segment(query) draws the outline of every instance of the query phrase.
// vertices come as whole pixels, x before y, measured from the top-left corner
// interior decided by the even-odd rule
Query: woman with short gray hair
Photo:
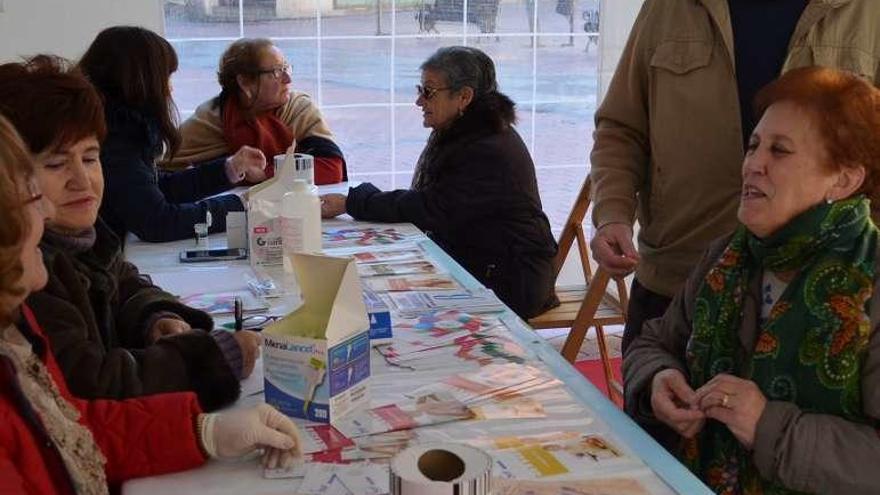
[[[416,103],[423,111],[423,125],[434,129],[417,163],[411,189],[383,192],[368,182],[350,190],[348,195],[332,194],[323,196],[323,216],[333,217],[346,212],[357,219],[384,222],[411,222],[418,226],[482,283],[493,290],[507,305],[523,318],[533,317],[558,304],[554,291],[552,263],[557,247],[541,205],[532,160],[525,145],[513,126],[516,120],[514,102],[498,91],[494,63],[486,54],[472,47],[452,46],[439,49],[421,65],[422,73]]]

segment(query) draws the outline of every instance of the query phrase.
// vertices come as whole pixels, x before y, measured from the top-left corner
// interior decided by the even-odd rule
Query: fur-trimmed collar
[[[441,168],[445,157],[455,147],[455,143],[463,139],[472,139],[503,132],[516,122],[515,103],[504,94],[497,92],[490,92],[473,101],[464,112],[462,116],[456,119],[448,128],[432,132],[416,166],[411,187],[416,190],[422,190],[428,187],[442,172]]]
[[[491,92],[474,100],[465,110],[462,116],[455,120],[447,129],[432,132],[431,140],[440,145],[455,139],[459,136],[476,133],[483,134],[491,134],[503,131],[516,122],[515,105],[511,99],[502,93],[496,92]]]

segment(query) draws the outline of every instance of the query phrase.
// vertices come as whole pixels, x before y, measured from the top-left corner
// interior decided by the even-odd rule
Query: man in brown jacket
[[[645,0],[604,101],[596,114],[595,144],[591,156],[594,206],[593,219],[597,231],[591,245],[598,264],[617,276],[635,271],[623,344],[624,353],[647,319],[661,316],[710,242],[734,229],[740,193],[743,148],[755,124],[750,105],[756,91],[783,72],[800,66],[819,65],[849,70],[875,81],[880,81],[880,0],[775,0],[769,3],[741,0]],[[632,243],[634,218],[639,220],[638,253]]]

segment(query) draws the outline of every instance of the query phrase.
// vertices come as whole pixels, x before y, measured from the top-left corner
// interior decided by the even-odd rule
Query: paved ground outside
[[[573,35],[569,36],[568,18],[556,13],[557,0],[538,0],[538,34],[533,37],[529,23],[529,4],[523,1],[500,4],[494,34],[482,35],[475,24],[444,22],[436,23],[437,33],[420,33],[413,7],[401,8],[393,13],[384,7],[379,28],[385,34],[377,36],[376,10],[343,12],[339,15],[294,19],[244,22],[243,35],[274,37],[294,67],[293,88],[309,93],[318,101],[348,160],[350,175],[354,180],[375,182],[381,188],[406,187],[411,178],[412,169],[428,135],[415,102],[414,86],[419,80],[419,64],[438,47],[463,43],[484,49],[496,63],[501,90],[517,102],[519,121],[517,128],[535,159],[543,205],[557,234],[589,169],[588,156],[591,145],[597,86],[597,48],[584,31],[581,12],[595,8],[596,0],[575,1]],[[216,73],[219,56],[231,40],[241,35],[239,22],[193,22],[171,5],[166,10],[166,36],[171,39],[180,57],[180,69],[173,78],[174,97],[184,119],[201,102],[217,93]]]

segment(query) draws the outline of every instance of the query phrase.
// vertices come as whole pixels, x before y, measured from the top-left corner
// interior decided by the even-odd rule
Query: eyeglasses
[[[281,66],[268,69],[255,71],[257,75],[267,74],[271,74],[274,79],[281,79],[283,76],[283,74],[290,76],[292,75],[292,67],[286,63]]]
[[[416,90],[417,94],[426,100],[431,100],[438,92],[446,90],[451,90],[451,87],[435,88],[420,85],[416,85]]]

